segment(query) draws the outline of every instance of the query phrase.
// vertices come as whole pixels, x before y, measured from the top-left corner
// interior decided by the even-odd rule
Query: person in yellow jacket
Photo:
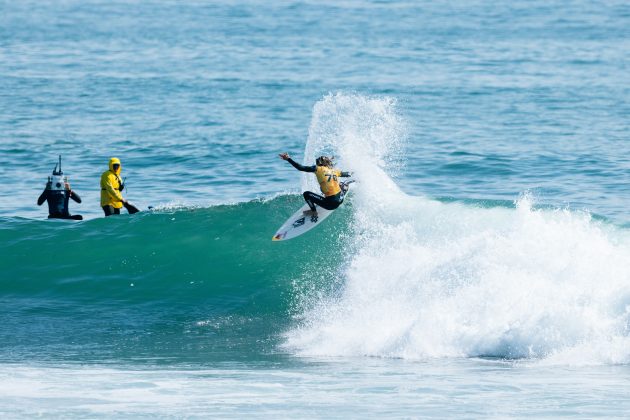
[[[316,164],[312,166],[305,166],[298,163],[291,159],[287,152],[278,155],[281,159],[287,161],[294,167],[300,171],[315,173],[322,192],[324,196],[308,191],[304,192],[303,196],[312,213],[316,213],[316,205],[328,210],[334,210],[342,204],[347,189],[345,185],[339,182],[339,177],[350,177],[351,173],[338,170],[334,167],[332,158],[325,156],[321,156],[316,159]]]
[[[101,195],[101,206],[106,216],[109,216],[113,214],[120,214],[120,209],[124,206],[128,210],[130,214],[137,212],[137,209],[127,202],[123,197],[121,193],[124,188],[124,184],[120,177],[122,168],[120,159],[113,157],[109,160],[109,169],[102,174],[100,179]]]

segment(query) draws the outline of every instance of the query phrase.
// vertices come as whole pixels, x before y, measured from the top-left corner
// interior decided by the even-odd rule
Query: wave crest
[[[513,208],[482,208],[454,203],[444,204],[426,198],[410,196],[395,188],[372,190],[374,180],[361,181],[354,190],[353,238],[348,246],[352,251],[339,272],[342,286],[333,293],[304,302],[300,325],[286,333],[285,347],[302,355],[399,357],[417,359],[432,357],[474,357],[531,358],[573,364],[629,363],[630,287],[630,238],[627,231],[592,220],[589,214],[562,210],[532,209],[532,195],[524,194]],[[366,98],[364,108],[356,100],[353,107],[345,106],[349,98],[329,96],[316,106],[313,128],[322,125],[318,120],[323,114],[334,120],[333,125],[350,121],[352,132],[356,115],[370,114],[373,105]],[[381,138],[377,128],[372,136],[359,136],[363,139],[377,139],[358,153],[345,156],[351,166],[380,168],[378,186],[394,184],[378,156],[387,156],[387,151],[371,152],[379,148],[399,145]],[[350,143],[341,135],[339,150]],[[384,137],[395,138],[398,132],[394,127],[394,133]]]

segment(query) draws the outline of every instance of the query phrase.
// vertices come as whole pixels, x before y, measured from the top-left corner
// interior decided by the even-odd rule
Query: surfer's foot
[[[306,217],[310,217],[310,219],[312,223],[316,223],[318,220],[318,214],[316,210],[308,210],[303,212],[305,218]]]

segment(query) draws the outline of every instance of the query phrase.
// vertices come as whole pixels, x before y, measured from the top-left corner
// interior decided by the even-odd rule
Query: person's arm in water
[[[77,193],[72,190],[70,190],[70,198],[74,201],[78,203],[81,203],[82,201],[80,197]]]
[[[341,171],[340,176],[341,177],[351,177],[353,173],[345,171]]]
[[[45,189],[38,198],[37,203],[40,207],[46,200],[47,198],[47,189]]]
[[[69,183],[67,183],[66,182],[65,187],[69,192],[69,198],[78,203],[81,203],[82,201],[80,197],[77,193],[72,190]]]
[[[315,165],[311,166],[305,166],[298,163],[289,157],[288,153],[283,153],[278,156],[283,160],[287,161],[294,167],[300,171],[307,172],[316,172],[316,167]]]

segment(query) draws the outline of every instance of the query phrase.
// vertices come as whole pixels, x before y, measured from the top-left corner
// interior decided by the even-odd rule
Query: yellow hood
[[[109,170],[113,172],[117,175],[121,175],[120,174],[122,167],[120,160],[121,159],[115,158],[117,157],[112,157],[109,161]],[[116,164],[120,165],[117,171],[114,171],[113,165]]]

